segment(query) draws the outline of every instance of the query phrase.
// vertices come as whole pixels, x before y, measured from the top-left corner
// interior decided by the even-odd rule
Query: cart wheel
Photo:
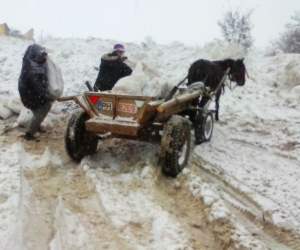
[[[85,156],[93,154],[97,150],[98,139],[95,133],[89,132],[85,130],[85,123],[90,117],[82,110],[78,109],[78,110],[73,111],[68,120],[65,132],[64,141],[66,150],[69,156],[74,160],[79,161]]]
[[[195,122],[195,136],[196,144],[200,144],[204,142],[210,141],[213,131],[213,117],[211,112],[209,111],[198,112]]]
[[[182,170],[186,165],[188,161],[190,150],[190,127],[189,123],[187,119],[180,116],[173,116],[166,124],[161,144],[163,153],[162,164],[162,169],[163,173],[167,175],[172,177],[176,177]]]

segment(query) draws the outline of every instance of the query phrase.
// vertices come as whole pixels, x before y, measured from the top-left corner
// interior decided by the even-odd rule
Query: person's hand
[[[122,57],[121,60],[123,62],[129,58],[127,57]]]

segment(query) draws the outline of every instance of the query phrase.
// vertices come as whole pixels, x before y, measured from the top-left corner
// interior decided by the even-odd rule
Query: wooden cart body
[[[155,100],[155,96],[137,96],[131,95],[113,94],[109,92],[95,92],[87,91],[80,95],[64,97],[59,98],[59,101],[68,101],[72,100],[75,102],[89,115],[90,119],[86,123],[86,130],[92,132],[102,135],[109,133],[109,137],[140,140],[155,142],[160,142],[161,138],[161,134],[159,131],[163,130],[164,123],[172,116],[191,109],[191,101],[196,98],[201,96],[203,91],[201,90],[193,93],[186,93],[173,98],[169,101],[165,102],[164,100]]]

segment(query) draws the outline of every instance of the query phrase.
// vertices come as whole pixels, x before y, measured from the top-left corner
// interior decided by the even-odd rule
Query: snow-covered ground
[[[39,135],[40,142],[27,142],[18,136],[24,132],[17,126],[18,116],[22,109],[17,88],[22,59],[29,42],[9,37],[0,37],[0,116],[4,118],[0,122],[0,249],[205,249],[300,249],[300,134],[299,130],[300,100],[300,54],[283,54],[277,50],[255,51],[246,56],[238,45],[213,42],[203,47],[189,47],[177,42],[167,45],[152,45],[124,43],[130,66],[143,65],[144,73],[151,82],[155,77],[170,88],[186,76],[189,65],[197,59],[219,60],[230,57],[234,59],[243,57],[249,76],[244,87],[238,87],[233,90],[226,89],[220,100],[220,121],[215,122],[213,136],[210,142],[197,146],[193,145],[189,163],[177,178],[171,179],[161,174],[158,162],[159,147],[148,143],[111,139],[101,142],[95,155],[84,159],[79,165],[69,159],[63,148],[63,127],[70,108],[61,103],[55,103],[44,123],[48,133]],[[65,84],[64,95],[73,95],[86,90],[85,81],[95,82],[101,55],[110,51],[117,41],[89,38],[85,39],[57,39],[44,44],[53,60],[61,67]]]

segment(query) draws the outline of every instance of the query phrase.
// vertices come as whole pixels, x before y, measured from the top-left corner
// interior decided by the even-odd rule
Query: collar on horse
[[[230,85],[226,84],[224,80],[224,83],[222,85],[223,94],[225,93],[225,89],[224,86],[227,86],[230,90],[234,90],[237,86],[236,84],[233,88],[232,85],[232,74],[230,73],[231,69],[228,74],[228,78],[230,81]],[[203,81],[205,84],[205,81],[212,72],[211,71],[210,69]],[[226,74],[226,72],[229,67],[224,71],[220,71],[224,74],[222,75]],[[248,76],[248,73],[247,74]]]

